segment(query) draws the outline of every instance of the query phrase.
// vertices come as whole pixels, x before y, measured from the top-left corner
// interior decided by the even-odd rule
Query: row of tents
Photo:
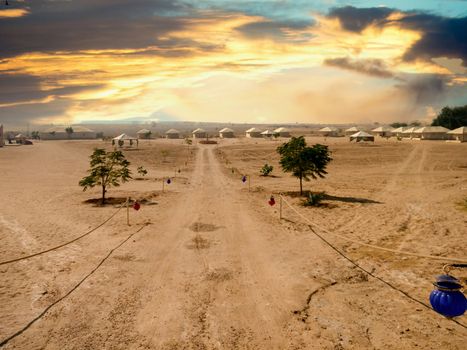
[[[381,126],[372,130],[368,133],[355,127],[352,127],[344,131],[344,136],[349,136],[351,141],[358,138],[364,138],[369,141],[373,141],[375,136],[386,137],[394,136],[399,138],[428,140],[452,140],[462,142],[467,142],[467,127],[462,127],[452,130],[446,128],[441,126],[409,127],[392,128],[387,126]],[[334,127],[326,127],[319,130],[320,133],[324,136],[343,136],[340,130]]]
[[[263,137],[267,138],[272,137],[290,137],[290,131],[283,127],[281,127],[274,130],[270,130],[268,129],[263,131],[256,128],[251,128],[245,131],[245,136],[250,138]],[[208,137],[208,132],[202,128],[198,128],[192,131],[192,137],[195,139],[204,139]],[[227,127],[222,129],[218,132],[220,138],[232,138],[236,137],[233,129]],[[171,129],[165,132],[166,137],[170,139],[176,139],[180,138],[180,132],[175,129]]]

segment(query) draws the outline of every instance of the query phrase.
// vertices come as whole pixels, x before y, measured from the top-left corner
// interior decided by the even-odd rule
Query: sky
[[[431,121],[443,106],[467,105],[467,0],[380,1],[364,0],[345,1],[335,0],[306,1],[302,0],[203,0],[7,0],[0,0],[0,122],[7,125],[42,124],[70,124],[103,121],[181,121],[275,123],[388,123],[396,121]]]

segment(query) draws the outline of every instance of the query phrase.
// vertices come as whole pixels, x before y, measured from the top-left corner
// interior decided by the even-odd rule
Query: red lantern
[[[268,204],[271,206],[274,206],[275,205],[275,201],[274,196],[271,196],[269,202],[268,200]]]
[[[137,211],[140,209],[140,205],[139,203],[135,201],[133,205],[133,209]]]
[[[171,179],[169,179],[171,178],[167,179],[166,183],[167,181],[167,184],[171,184]]]

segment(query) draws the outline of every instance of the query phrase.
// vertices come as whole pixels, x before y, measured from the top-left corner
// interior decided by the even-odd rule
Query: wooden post
[[[128,197],[126,202],[127,212],[127,225],[130,226],[129,215],[129,203],[130,197]]]
[[[282,196],[283,195],[279,194],[280,198],[280,209],[279,211],[280,215],[280,221],[282,218]]]
[[[165,179],[163,177],[162,180],[162,192],[164,192]]]

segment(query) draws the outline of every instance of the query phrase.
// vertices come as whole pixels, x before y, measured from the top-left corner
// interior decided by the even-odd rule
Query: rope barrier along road
[[[292,210],[306,221],[310,225],[326,233],[330,234],[339,238],[346,241],[371,248],[393,253],[398,254],[411,256],[428,259],[452,261],[453,262],[467,263],[467,259],[452,257],[448,257],[429,255],[425,255],[387,248],[376,245],[371,244],[348,238],[344,236],[330,231],[312,222],[306,217],[299,212],[281,195],[280,196],[282,199]]]
[[[38,252],[25,256],[20,257],[13,259],[0,262],[0,266],[16,262],[27,259],[47,253],[58,249],[68,245],[77,241],[93,232],[104,225],[112,219],[121,209],[126,203],[125,201],[112,215],[100,224],[83,234],[73,239],[72,240],[61,244],[48,249]]]
[[[38,315],[29,322],[19,330],[10,336],[0,341],[0,348],[6,345],[12,340],[20,335],[33,325],[37,321],[41,319],[50,309],[60,302],[66,298],[75,291],[78,287],[98,270],[102,265],[112,254],[116,250],[129,240],[135,235],[144,229],[149,223],[146,223],[137,230],[131,234],[112,249],[109,252],[96,266],[73,287],[65,294],[61,297],[48,306]]]
[[[370,276],[376,279],[389,287],[394,290],[402,294],[406,297],[432,311],[434,311],[429,305],[413,297],[406,292],[400,289],[389,282],[369,271],[364,268],[347,256],[340,250],[332,244],[321,235],[315,231],[311,225],[308,225],[310,231],[320,239],[327,245],[346,260],[354,266]],[[447,318],[465,329],[467,329],[467,326],[460,322],[452,318]],[[294,208],[281,196],[285,203],[299,215],[306,219],[302,214],[301,214]]]

